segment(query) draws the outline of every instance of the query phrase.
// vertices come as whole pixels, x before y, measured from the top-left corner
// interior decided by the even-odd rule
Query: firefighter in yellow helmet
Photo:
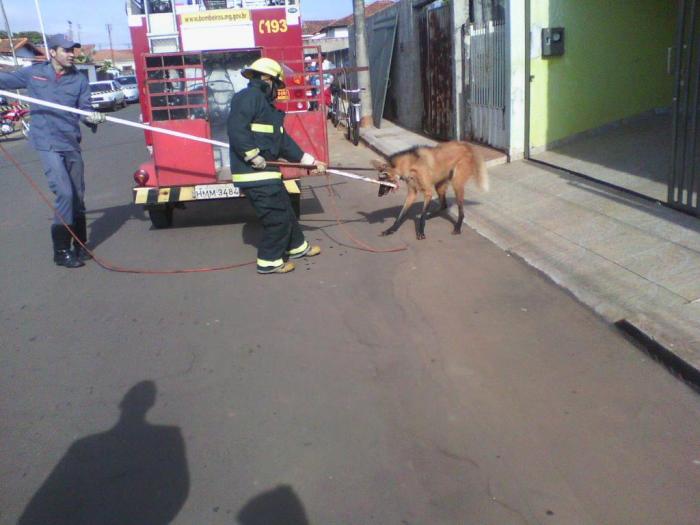
[[[288,194],[283,184],[280,168],[267,166],[267,161],[275,161],[282,158],[292,162],[316,166],[316,172],[325,173],[326,166],[308,153],[303,152],[297,144],[284,130],[284,113],[274,105],[278,90],[284,87],[284,71],[279,63],[269,58],[260,58],[242,71],[243,76],[249,79],[249,86],[233,96],[227,125],[230,147],[230,163],[233,183],[242,189],[251,202],[264,229],[264,234],[258,248],[257,273],[286,273],[294,269],[294,264],[288,260],[319,255],[321,247],[308,245],[300,228]]]

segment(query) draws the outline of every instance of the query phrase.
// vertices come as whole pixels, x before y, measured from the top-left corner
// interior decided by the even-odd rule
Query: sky
[[[130,39],[125,10],[125,0],[38,0],[45,28],[47,34],[68,33],[69,19],[72,23],[74,39],[86,44],[96,44],[100,49],[110,47],[106,24],[112,24],[112,46],[117,49],[130,47]],[[40,26],[35,7],[35,0],[0,0],[4,5],[12,32],[33,30],[40,31]],[[300,0],[303,20],[335,19],[352,14],[352,0]],[[0,19],[0,26],[4,29],[4,21]]]

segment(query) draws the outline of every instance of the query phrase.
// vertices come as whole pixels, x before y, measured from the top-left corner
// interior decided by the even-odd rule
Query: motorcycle
[[[331,95],[331,83],[333,80],[333,76],[324,74],[324,86],[323,91],[319,97],[320,77],[317,75],[310,77],[309,82],[311,88],[306,91],[307,98],[314,99],[310,103],[309,109],[314,110],[318,109],[318,99],[323,100],[323,101],[327,108],[330,107],[332,98]]]
[[[18,104],[12,104],[10,108],[0,114],[0,136],[6,136],[11,134],[18,130],[20,130],[25,138],[28,136],[30,128],[29,117],[30,111],[29,109]]]

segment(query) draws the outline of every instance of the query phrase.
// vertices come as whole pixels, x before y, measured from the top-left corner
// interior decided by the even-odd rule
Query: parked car
[[[91,104],[94,109],[107,109],[114,110],[120,107],[126,107],[126,99],[124,94],[118,83],[113,80],[105,80],[107,81],[90,82],[91,95],[90,98]]]
[[[136,78],[135,76],[121,76],[114,79],[120,86],[125,96],[126,102],[138,102],[139,98],[139,91]]]

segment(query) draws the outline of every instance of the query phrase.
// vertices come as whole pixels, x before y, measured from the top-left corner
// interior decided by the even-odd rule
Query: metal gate
[[[464,77],[466,83],[465,90],[468,99],[467,122],[466,128],[471,140],[485,143],[496,148],[504,149],[509,145],[506,130],[506,89],[507,85],[506,70],[506,21],[498,20],[469,25],[464,41],[463,59],[466,63],[465,67],[469,73]]]
[[[423,100],[423,132],[435,138],[447,140],[452,138],[453,128],[453,89],[452,8],[451,3],[439,1],[425,7],[421,12],[420,22],[421,65]]]
[[[684,211],[693,213],[700,216],[700,136],[698,128],[700,123],[700,0],[681,0],[679,16],[676,71],[677,75],[676,90],[674,96],[673,166],[668,196],[669,204]]]
[[[397,8],[393,7],[380,12],[366,20],[366,31],[369,36],[369,62],[372,66],[371,86],[372,98],[372,111],[375,127],[380,128],[384,109],[391,65],[395,42],[395,38],[399,13]]]

